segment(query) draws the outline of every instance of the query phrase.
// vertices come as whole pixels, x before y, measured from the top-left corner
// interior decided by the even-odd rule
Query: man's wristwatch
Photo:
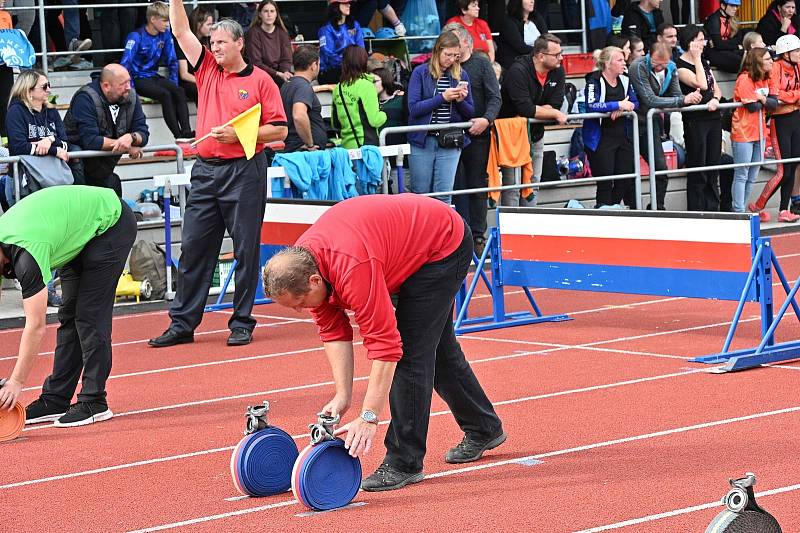
[[[378,425],[378,415],[373,411],[368,409],[361,412],[361,419],[368,423],[374,424]]]

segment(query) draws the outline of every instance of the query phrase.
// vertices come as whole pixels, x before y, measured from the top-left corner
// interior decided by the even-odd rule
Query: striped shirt
[[[431,124],[441,124],[450,123],[451,119],[451,102],[445,102],[432,113]],[[439,94],[450,88],[450,78],[443,76],[437,80],[436,93]]]

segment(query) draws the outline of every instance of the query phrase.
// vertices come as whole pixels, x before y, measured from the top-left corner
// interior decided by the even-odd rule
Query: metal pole
[[[646,127],[648,147],[649,180],[650,186],[650,192],[651,210],[657,210],[658,206],[657,189],[655,175],[654,139],[653,123],[652,120],[657,108],[650,108],[646,115]]]
[[[640,145],[638,119],[638,116],[633,116],[633,151],[635,180],[635,194],[636,210],[642,210],[642,200],[641,196],[642,194],[640,154]]]
[[[45,76],[48,76],[47,43],[47,36],[45,24],[45,19],[44,0],[39,0],[38,12],[41,50],[42,54],[42,71]]]
[[[582,52],[586,53],[588,50],[588,37],[586,17],[586,0],[582,0],[580,3],[581,9],[582,47]]]

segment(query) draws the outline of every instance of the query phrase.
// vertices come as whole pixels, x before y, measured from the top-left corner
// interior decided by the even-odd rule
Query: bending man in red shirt
[[[337,431],[346,434],[345,445],[355,457],[370,450],[382,409],[388,397],[392,419],[385,438],[386,456],[381,466],[361,483],[364,491],[392,490],[421,481],[433,389],[445,400],[465,435],[461,443],[447,452],[445,460],[450,463],[464,463],[478,460],[485,451],[499,446],[506,438],[500,419],[467,362],[454,333],[452,318],[455,295],[468,272],[473,246],[470,229],[452,208],[434,199],[409,194],[367,196],[350,199],[333,206],[292,246],[278,253],[266,264],[263,275],[266,293],[280,304],[298,310],[310,308],[334,374],[335,396],[321,411],[334,415],[346,413],[351,403],[353,375],[353,332],[345,309],[353,311],[372,365],[368,386],[359,416]]]

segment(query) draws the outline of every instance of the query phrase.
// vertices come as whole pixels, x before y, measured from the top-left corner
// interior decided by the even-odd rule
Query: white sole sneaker
[[[92,416],[83,420],[67,423],[62,423],[57,420],[53,423],[55,427],[74,427],[87,425],[98,422],[104,421],[113,418],[113,413],[109,408],[105,411],[100,413],[95,414]]]
[[[48,422],[53,422],[57,420],[66,413],[57,413],[55,414],[42,416],[34,419],[26,419],[25,424],[26,425],[36,424]]]

